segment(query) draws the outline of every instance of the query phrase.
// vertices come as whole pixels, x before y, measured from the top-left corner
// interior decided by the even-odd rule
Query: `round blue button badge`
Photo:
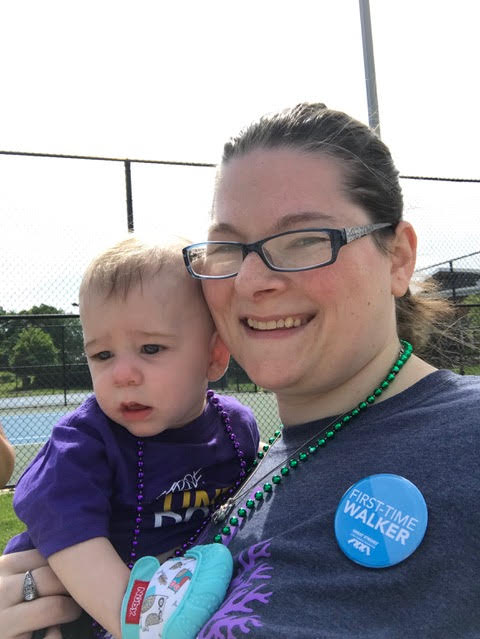
[[[372,568],[382,568],[392,566],[404,560],[414,552],[422,541],[427,527],[428,517],[427,507],[422,494],[414,484],[403,477],[392,474],[377,474],[365,478],[350,487],[342,497],[335,515],[335,533],[339,546],[348,558],[361,565]]]

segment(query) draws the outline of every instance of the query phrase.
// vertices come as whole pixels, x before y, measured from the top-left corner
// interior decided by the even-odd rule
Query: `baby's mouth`
[[[262,321],[247,317],[245,320],[246,324],[253,330],[267,331],[296,328],[307,324],[310,318],[304,317],[299,317],[287,316],[287,317],[274,320],[268,320]]]
[[[135,402],[129,402],[125,403],[121,403],[121,410],[124,411],[139,411],[144,410],[150,408],[150,407],[145,405],[139,404]]]

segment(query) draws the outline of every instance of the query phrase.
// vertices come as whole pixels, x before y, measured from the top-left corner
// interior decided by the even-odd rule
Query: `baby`
[[[199,285],[185,270],[179,245],[149,246],[131,237],[101,254],[88,266],[80,287],[80,316],[94,392],[77,410],[61,419],[53,429],[51,437],[23,475],[16,488],[14,504],[17,515],[26,523],[28,530],[10,541],[5,552],[38,548],[72,596],[107,631],[119,639],[121,635],[119,604],[126,590],[132,565],[142,556],[159,556],[160,560],[191,548],[216,506],[242,482],[259,446],[259,433],[251,410],[229,396],[216,397],[207,387],[208,381],[220,379],[228,366],[229,355],[214,326]]]

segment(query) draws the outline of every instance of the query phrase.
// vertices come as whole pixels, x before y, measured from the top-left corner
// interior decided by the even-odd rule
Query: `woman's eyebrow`
[[[301,224],[314,225],[323,224],[321,225],[336,223],[335,218],[328,214],[321,212],[308,212],[301,212],[288,214],[278,219],[274,226],[274,230],[281,232],[285,230],[289,230],[291,226]]]
[[[208,234],[213,233],[221,232],[230,233],[237,233],[238,235],[238,231],[235,228],[235,227],[227,223],[215,223],[208,228]]]
[[[330,224],[337,224],[336,219],[331,215],[321,212],[310,212],[299,212],[288,214],[275,221],[272,227],[272,234],[279,233],[288,230],[293,226],[301,224],[305,224],[311,226]],[[219,222],[210,226],[208,233],[225,233],[241,235],[241,232],[236,227],[229,223]]]

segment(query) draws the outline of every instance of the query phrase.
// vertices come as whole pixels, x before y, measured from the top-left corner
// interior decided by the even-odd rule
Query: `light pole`
[[[368,109],[369,126],[374,130],[378,137],[380,137],[380,124],[378,103],[376,85],[376,81],[371,24],[369,0],[359,0],[360,15],[362,34],[362,39],[365,75]]]

